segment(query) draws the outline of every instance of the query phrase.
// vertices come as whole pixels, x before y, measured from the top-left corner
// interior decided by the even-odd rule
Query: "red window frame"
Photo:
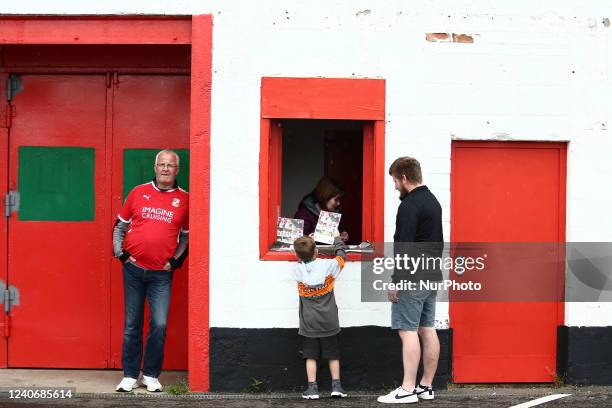
[[[282,133],[279,125],[281,119],[335,119],[364,121],[363,154],[363,207],[362,238],[374,242],[382,242],[384,234],[384,175],[385,79],[304,78],[262,77],[261,86],[261,121],[259,183],[260,226],[259,230],[260,260],[295,260],[295,254],[284,252],[276,252],[269,250],[276,239],[278,210],[281,203],[282,159]],[[349,254],[348,260],[359,260],[360,256],[356,254]]]

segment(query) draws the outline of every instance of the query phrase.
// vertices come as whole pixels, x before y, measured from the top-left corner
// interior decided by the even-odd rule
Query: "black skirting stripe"
[[[211,391],[285,391],[302,389],[306,382],[305,366],[300,353],[301,341],[296,329],[271,328],[262,329],[210,328],[210,369]],[[397,333],[389,328],[373,326],[343,328],[340,334],[341,372],[342,382],[346,389],[363,390],[375,390],[390,389],[398,386],[402,379],[401,343]],[[434,382],[434,388],[445,389],[449,380],[449,374],[451,370],[450,351],[450,329],[438,330],[441,347],[440,362]],[[331,381],[327,361],[320,361],[318,373],[318,382],[321,389],[327,389]]]

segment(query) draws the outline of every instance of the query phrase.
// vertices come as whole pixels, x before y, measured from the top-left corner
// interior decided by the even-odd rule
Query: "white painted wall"
[[[612,60],[611,37],[612,29],[604,19],[612,17],[611,1],[532,0],[484,1],[356,1],[342,0],[322,1],[175,0],[119,1],[24,0],[0,4],[0,14],[214,14],[213,54],[211,222],[211,326],[236,327],[297,327],[297,297],[294,283],[289,280],[290,263],[258,261],[258,186],[260,77],[269,76],[373,77],[387,79],[386,166],[399,155],[416,156],[422,163],[425,181],[443,204],[445,237],[449,237],[450,217],[450,143],[452,139],[523,140],[568,141],[567,241],[612,241],[612,160],[612,138],[609,133],[612,94],[609,67]],[[350,263],[335,287],[343,326],[388,325],[390,312],[388,304],[364,304],[359,301],[359,264]],[[569,325],[612,325],[612,304],[567,304],[565,322]],[[385,190],[385,239],[392,240],[397,199],[390,181]],[[475,44],[425,42],[426,32],[467,33],[475,36]],[[440,303],[437,315],[439,326],[447,326],[448,306]]]

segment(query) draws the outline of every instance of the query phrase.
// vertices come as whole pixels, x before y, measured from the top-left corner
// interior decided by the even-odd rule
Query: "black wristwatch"
[[[122,264],[124,264],[131,256],[132,255],[128,252],[124,250],[125,251],[122,251],[121,255],[120,255],[116,258],[119,259]]]

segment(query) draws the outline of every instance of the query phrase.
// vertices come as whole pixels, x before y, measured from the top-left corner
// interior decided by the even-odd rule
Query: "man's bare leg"
[[[420,347],[418,335],[416,331],[400,330],[398,332],[402,342],[402,357],[404,373],[402,388],[406,391],[410,392],[415,388],[416,376],[420,358]]]
[[[425,386],[431,386],[436,372],[439,358],[440,349],[440,345],[436,330],[432,327],[419,327],[418,332],[423,344],[423,363],[424,369],[421,384]]]

